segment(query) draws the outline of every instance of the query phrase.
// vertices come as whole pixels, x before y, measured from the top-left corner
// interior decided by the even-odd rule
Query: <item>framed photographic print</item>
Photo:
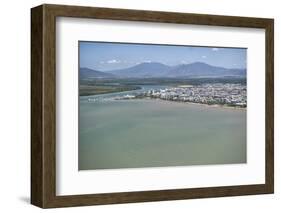
[[[31,97],[32,126],[31,137],[31,204],[44,208],[170,200],[274,193],[274,188],[274,77],[274,26],[273,19],[192,14],[58,5],[42,5],[31,9]]]

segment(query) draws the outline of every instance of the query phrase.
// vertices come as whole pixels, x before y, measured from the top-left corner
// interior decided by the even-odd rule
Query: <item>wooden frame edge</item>
[[[274,23],[273,19],[209,15],[163,12],[134,10],[103,8],[83,7],[45,4],[31,9],[31,125],[31,203],[42,208],[46,208],[123,203],[142,202],[186,199],[243,195],[266,194],[274,192],[274,96]],[[169,23],[243,27],[264,28],[266,32],[266,148],[266,183],[258,185],[228,186],[202,188],[188,189],[178,189],[150,191],[113,193],[82,195],[56,196],[56,178],[55,125],[56,109],[55,90],[56,86],[55,71],[55,20],[59,16],[82,18],[100,18],[118,20],[143,21],[148,21]]]
[[[42,68],[43,58],[42,54],[43,50],[43,9],[42,5],[32,9],[31,12],[31,203],[37,206],[43,207],[43,198],[44,200],[42,183],[43,177],[42,158],[43,154],[42,143],[43,145],[42,136],[42,96]]]
[[[266,184],[270,193],[274,193],[274,20],[272,19],[268,21],[268,22],[265,28],[266,50],[265,49],[266,54],[265,58],[266,64],[266,101],[266,105],[265,107],[266,111],[265,122],[266,134],[265,138],[266,144]]]

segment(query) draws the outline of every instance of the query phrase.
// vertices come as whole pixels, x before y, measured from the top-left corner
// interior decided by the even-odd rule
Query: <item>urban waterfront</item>
[[[189,85],[182,85],[177,87],[173,87],[162,89],[153,89],[140,93],[130,95],[126,95],[116,98],[121,100],[124,99],[151,98],[153,98],[171,101],[186,102],[198,103],[202,104],[215,105],[222,105],[236,107],[246,108],[247,104],[247,96],[246,85],[236,84],[225,84],[218,83],[214,84],[205,84],[197,86]]]
[[[237,109],[231,108],[212,107],[206,104],[196,105],[185,102],[180,100],[186,92],[190,92],[190,87],[185,86],[181,87],[162,86],[145,86],[141,90],[80,97],[79,134],[79,170],[102,169],[132,168],[199,165],[225,164],[246,163],[246,108]],[[236,85],[227,85],[230,91],[235,91],[240,94],[232,94],[234,98],[240,97],[239,104],[243,99],[243,95],[236,91],[238,89],[244,91],[244,87]],[[178,99],[170,101],[164,98],[164,94],[166,95],[177,94]],[[202,86],[193,87],[194,90],[203,92]],[[210,85],[204,85],[203,87],[210,88]],[[217,89],[223,85],[216,85]],[[154,94],[157,98],[151,98]],[[148,96],[144,98],[143,95]]]
[[[204,46],[164,44],[85,41],[79,41],[79,146],[79,170],[163,167],[228,164],[247,164],[247,48],[241,47]]]

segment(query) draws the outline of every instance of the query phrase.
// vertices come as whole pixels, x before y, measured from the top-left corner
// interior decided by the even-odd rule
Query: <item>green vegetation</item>
[[[197,85],[205,83],[237,83],[246,84],[246,78],[232,77],[223,77],[221,78],[135,78],[113,79],[96,79],[85,81],[85,80],[80,82],[80,85],[183,85],[188,84],[193,85]]]
[[[233,83],[231,84],[239,83],[245,85],[246,83],[246,78],[232,77],[225,77],[221,78],[135,78],[113,79],[97,79],[81,80],[80,82],[79,95],[82,96],[110,93],[127,91],[141,89],[141,85],[165,85],[170,86],[193,85],[198,85],[206,83]]]
[[[80,85],[79,90],[79,95],[81,96],[85,96],[101,94],[111,93],[127,91],[133,90],[140,89],[140,87],[132,86],[119,86],[121,85],[116,86],[98,85]]]

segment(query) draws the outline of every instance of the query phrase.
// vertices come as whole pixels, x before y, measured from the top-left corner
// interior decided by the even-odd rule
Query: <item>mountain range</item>
[[[113,74],[104,72],[91,69],[87,68],[80,68],[79,71],[79,78],[81,79],[85,79],[102,78],[115,78],[117,77]]]
[[[202,62],[198,62],[187,64],[182,64],[175,66],[171,66],[165,65],[161,63],[156,62],[146,63],[142,63],[128,68],[108,71],[100,71],[94,70],[87,68],[80,68],[80,79],[97,78],[142,78],[165,77],[176,78],[181,77],[179,78],[187,77],[185,78],[192,77],[222,77],[229,76],[242,77],[246,77],[246,69],[232,69],[221,67],[213,66]]]

